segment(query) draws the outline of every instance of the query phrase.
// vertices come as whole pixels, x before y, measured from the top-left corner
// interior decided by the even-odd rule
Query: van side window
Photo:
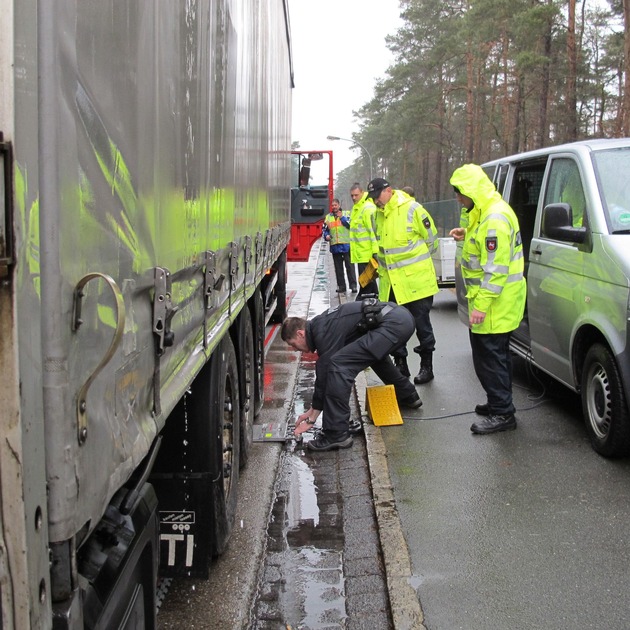
[[[498,167],[495,184],[498,190],[502,195],[504,190],[507,177],[509,170],[509,164],[502,164]]]
[[[578,166],[571,158],[558,158],[551,163],[548,184],[545,199],[545,206],[554,203],[566,203],[570,205],[572,212],[572,223],[574,227],[580,227],[586,223],[586,202]]]
[[[509,191],[505,191],[503,195],[510,205],[518,218],[526,266],[529,258],[529,250],[533,233],[539,197],[541,192],[541,187],[546,165],[546,160],[518,164],[514,169]]]

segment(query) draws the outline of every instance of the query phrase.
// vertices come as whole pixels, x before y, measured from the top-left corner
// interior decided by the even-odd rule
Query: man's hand
[[[465,228],[461,227],[456,227],[458,228],[454,228],[449,232],[449,236],[453,237],[455,241],[460,241],[464,240],[466,232]]]
[[[486,313],[473,309],[473,310],[470,315],[469,320],[469,321],[472,327],[473,324],[481,324],[485,320],[486,314]]]
[[[295,426],[294,433],[296,437],[307,431],[312,428],[320,414],[322,410],[316,410],[311,407],[308,411],[298,416]]]

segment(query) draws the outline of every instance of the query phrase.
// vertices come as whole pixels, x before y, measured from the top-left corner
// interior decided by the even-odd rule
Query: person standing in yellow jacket
[[[509,343],[511,334],[519,325],[524,313],[526,294],[523,248],[518,220],[512,208],[504,201],[480,166],[473,164],[466,164],[455,170],[450,180],[458,200],[468,212],[468,227],[456,227],[449,233],[458,241],[464,241],[461,264],[469,309],[469,334],[475,372],[487,396],[487,403],[476,405],[475,412],[485,418],[472,424],[471,431],[477,435],[516,429],[515,409],[512,398],[512,369]]]
[[[377,207],[374,217],[374,228],[379,244],[378,258],[379,266],[379,300],[384,301],[393,301],[407,308],[414,318],[419,345],[414,349],[421,357],[420,371],[414,378],[415,384],[425,384],[434,378],[432,357],[435,349],[435,339],[430,318],[433,297],[438,291],[437,279],[431,254],[438,246],[436,229],[432,218],[423,207],[404,191],[393,189],[386,179],[376,178],[368,183],[368,197],[374,200]],[[406,347],[401,354],[393,358],[403,375],[409,375]]]
[[[374,255],[378,254],[378,246],[376,237],[373,230],[372,218],[376,208],[373,202],[363,190],[360,184],[356,181],[350,189],[350,195],[354,204],[350,216],[350,251],[351,263],[358,265],[358,276],[361,275]],[[365,295],[378,295],[378,285],[375,278],[364,287],[360,287],[356,300],[362,300]]]
[[[322,234],[325,241],[329,242],[330,246],[330,251],[333,256],[333,260],[337,283],[337,293],[345,293],[347,289],[344,274],[344,266],[346,272],[352,293],[357,293],[357,281],[354,268],[350,261],[350,216],[342,210],[339,199],[336,198],[331,201],[331,212],[325,217]]]

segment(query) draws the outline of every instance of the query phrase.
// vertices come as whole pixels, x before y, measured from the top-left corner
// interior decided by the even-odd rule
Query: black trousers
[[[515,409],[512,398],[512,362],[509,344],[511,333],[485,334],[473,333],[469,331],[469,335],[475,372],[487,396],[487,402],[491,414],[502,415],[514,414]]]
[[[378,297],[378,285],[376,279],[374,279],[364,287],[359,286],[359,292],[357,296],[356,300],[363,300],[364,296],[372,294],[376,297]],[[357,263],[358,269],[358,273],[357,278],[359,277],[368,265],[368,263]]]
[[[386,314],[378,327],[369,331],[334,354],[329,363],[326,379],[322,424],[324,432],[331,437],[337,437],[348,432],[350,413],[350,398],[354,381],[358,374],[367,367],[371,367],[383,383],[395,385],[397,400],[404,400],[415,396],[417,392],[410,380],[402,376],[399,371],[392,363],[388,356],[400,345],[404,345],[413,333],[414,327],[413,319],[405,309],[395,308]]]
[[[350,252],[343,252],[341,253],[332,253],[334,265],[337,284],[338,289],[345,290],[347,287],[344,275],[344,265],[351,290],[357,287],[357,283],[354,266],[350,262]]]
[[[411,313],[414,319],[417,337],[419,341],[419,346],[413,349],[421,355],[431,355],[435,349],[435,338],[430,318],[430,313],[433,303],[433,295],[428,297],[406,303],[401,305]],[[408,353],[405,345],[397,352],[393,355],[399,357],[406,357]],[[390,291],[390,301],[396,301],[393,291]]]

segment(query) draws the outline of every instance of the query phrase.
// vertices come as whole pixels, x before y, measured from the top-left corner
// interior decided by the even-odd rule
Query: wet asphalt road
[[[304,446],[314,435],[309,431],[301,442],[289,441],[282,456],[267,533],[266,551],[261,565],[257,595],[250,619],[249,630],[311,629],[388,630],[393,627],[389,604],[364,435],[355,436],[353,448],[325,453],[311,453]],[[339,303],[355,297],[351,294],[338,296],[329,280],[332,270],[330,254],[323,250],[318,258],[308,312],[309,317]],[[310,406],[315,373],[316,355],[301,353],[289,416],[291,422]],[[354,417],[360,415],[359,400],[353,396],[351,402]],[[290,314],[299,314],[299,299],[291,303]],[[286,345],[277,352],[286,352]]]
[[[282,446],[274,443],[255,443],[249,464],[241,474],[237,525],[226,554],[216,561],[208,581],[180,579],[173,582],[158,615],[158,627],[176,629],[234,629],[263,630],[310,629],[387,630],[393,627],[372,491],[365,436],[356,436],[352,449],[313,455],[293,440]],[[314,373],[314,355],[295,353],[277,337],[277,330],[269,328],[265,372],[265,404],[257,423],[293,420],[310,402]],[[343,300],[354,298],[352,294],[337,296],[328,280],[333,271],[330,253],[314,251],[308,264],[291,264],[289,272],[290,314],[310,317]],[[359,401],[352,399],[354,413],[359,415]]]
[[[515,362],[515,400],[519,425],[517,431],[487,436],[473,436],[468,429],[476,417],[472,410],[484,397],[472,369],[466,328],[459,322],[453,291],[443,289],[436,297],[432,318],[436,334],[435,380],[418,388],[425,405],[420,410],[404,413],[404,426],[371,427],[352,449],[317,457],[272,444],[256,444],[251,462],[242,475],[238,526],[226,555],[215,564],[210,581],[176,581],[158,618],[160,628],[246,628],[263,630],[294,628],[415,628],[431,630],[549,630],[579,629],[624,630],[630,627],[628,556],[630,552],[630,460],[605,460],[592,451],[584,432],[577,397],[548,380],[531,374],[520,361]],[[274,341],[268,353],[266,381],[267,398],[261,421],[296,415],[305,403],[299,357]],[[291,314],[312,316],[327,307],[322,286],[329,280],[321,273],[314,278],[315,298],[310,302],[309,270],[298,267]],[[364,410],[365,385],[378,384],[369,371],[357,381],[358,411]],[[350,485],[342,485],[344,461],[354,461]],[[368,512],[369,474],[378,524]],[[366,536],[348,535],[350,526],[360,520]],[[412,374],[419,368],[411,338],[410,355]],[[362,450],[367,443],[368,468]],[[389,593],[390,607],[381,601]],[[352,550],[364,557],[350,557]]]
[[[630,461],[607,460],[593,452],[584,431],[578,397],[558,385],[529,373],[523,362],[516,360],[514,394],[519,426],[516,431],[484,436],[473,436],[468,429],[477,416],[470,412],[476,403],[486,401],[474,375],[466,330],[457,317],[455,297],[449,290],[439,292],[431,315],[436,335],[435,380],[418,388],[425,406],[407,417],[403,426],[382,429],[398,513],[409,551],[412,572],[411,581],[424,612],[424,625],[430,630],[573,630],[578,629],[623,630],[630,628],[630,535]]]

